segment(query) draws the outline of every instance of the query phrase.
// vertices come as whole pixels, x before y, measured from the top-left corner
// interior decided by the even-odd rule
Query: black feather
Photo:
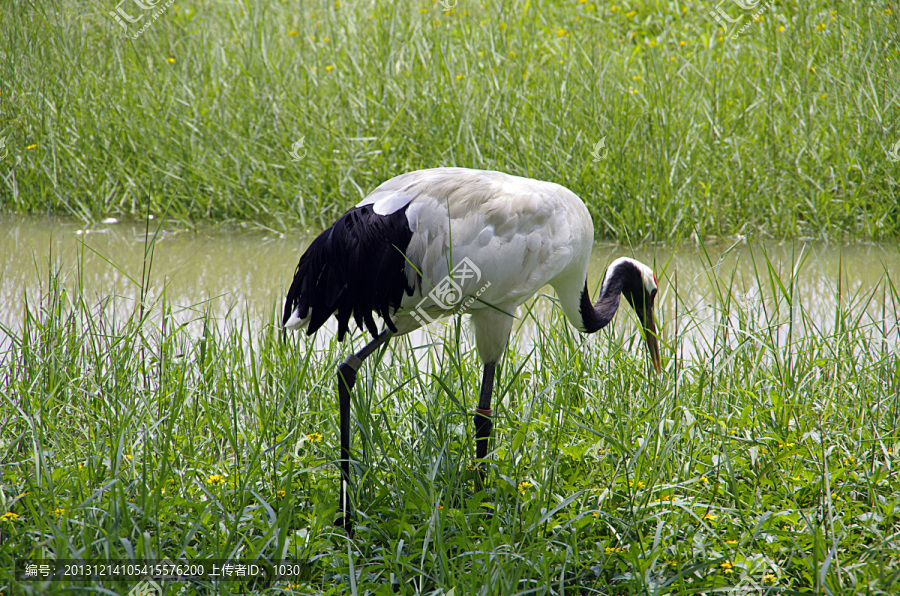
[[[338,338],[341,342],[348,329],[351,316],[360,329],[367,329],[374,337],[379,333],[372,314],[378,314],[392,331],[398,330],[389,316],[399,308],[404,294],[412,295],[413,287],[409,285],[405,272],[406,261],[405,252],[412,237],[404,208],[388,215],[375,215],[372,204],[349,210],[314,240],[300,259],[284,306],[283,325],[295,310],[302,319],[313,312],[306,332],[312,336],[334,313],[338,321]]]

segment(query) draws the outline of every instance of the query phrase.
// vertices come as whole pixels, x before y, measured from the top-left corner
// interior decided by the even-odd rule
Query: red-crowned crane
[[[590,300],[586,276],[594,237],[592,219],[586,206],[573,192],[557,184],[488,171],[457,168],[435,168],[406,173],[386,181],[311,242],[300,260],[284,306],[283,326],[290,329],[304,329],[312,336],[334,313],[338,323],[338,339],[343,342],[351,317],[375,337],[370,343],[339,365],[337,379],[340,406],[341,472],[338,524],[352,533],[352,513],[346,498],[350,472],[350,394],[362,361],[395,335],[404,335],[430,321],[467,309],[474,327],[477,349],[485,368],[474,419],[477,459],[485,459],[491,430],[491,400],[497,364],[507,345],[516,309],[548,283],[556,290],[563,313],[580,332],[593,333],[610,323],[623,295],[638,314],[654,369],[661,370],[653,307],[658,285],[650,267],[630,258],[618,258],[607,268],[596,304]],[[387,328],[380,332],[373,315],[380,316]]]

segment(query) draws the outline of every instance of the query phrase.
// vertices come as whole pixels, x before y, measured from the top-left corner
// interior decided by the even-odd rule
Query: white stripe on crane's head
[[[650,294],[658,288],[656,277],[653,271],[650,267],[639,261],[626,257],[620,257],[611,263],[606,272],[601,290],[601,295],[604,295],[610,281],[614,276],[615,271],[621,266],[634,267],[640,272],[642,280],[642,284],[647,293]]]

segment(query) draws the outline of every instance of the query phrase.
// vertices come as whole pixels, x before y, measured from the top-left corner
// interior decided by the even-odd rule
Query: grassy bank
[[[772,289],[776,298],[755,304],[729,291],[729,280],[709,275],[718,311],[706,321],[684,307],[675,271],[661,271],[661,303],[679,305],[678,317],[664,322],[664,375],[652,378],[630,313],[619,317],[614,329],[586,339],[556,316],[536,327],[533,350],[510,350],[502,365],[487,488],[478,490],[470,466],[475,452],[470,423],[481,368],[470,343],[457,344],[458,321],[437,336],[434,345],[416,350],[426,365],[417,369],[403,340],[391,345],[380,366],[368,360],[356,392],[355,455],[359,481],[351,493],[359,508],[358,529],[352,541],[329,525],[335,516],[337,427],[334,373],[347,348],[330,341],[319,347],[296,335],[281,343],[274,312],[247,314],[217,322],[199,313],[190,323],[177,319],[163,299],[130,315],[80,293],[77,283],[55,281],[22,305],[26,322],[21,330],[4,330],[12,342],[0,359],[0,571],[7,579],[16,560],[100,558],[293,560],[297,575],[273,583],[162,582],[171,593],[376,593],[493,594],[500,593],[685,594],[729,587],[770,594],[894,594],[900,584],[900,367],[897,356],[897,291],[887,279],[876,293],[836,302],[833,331],[811,316],[788,278],[780,278],[760,260],[758,286]],[[4,589],[7,594],[52,592],[85,584],[75,581],[47,584],[15,581]],[[872,322],[855,314],[868,299],[880,303],[883,320]],[[137,582],[95,581],[91,584],[124,593]],[[700,324],[711,331],[688,341],[687,334]]]
[[[740,32],[732,36],[710,20],[714,2],[459,2],[451,11],[434,2],[208,2],[157,4],[158,18],[129,1],[119,6],[136,24],[118,23],[109,14],[117,5],[50,0],[16,3],[3,9],[0,36],[0,132],[9,154],[0,162],[0,208],[7,212],[63,212],[87,219],[165,211],[187,221],[241,221],[281,229],[325,226],[379,182],[406,170],[443,165],[496,169],[564,183],[590,203],[599,236],[632,241],[732,234],[869,238],[896,237],[900,231],[900,166],[888,160],[889,149],[900,139],[898,12],[892,2],[765,1],[749,12],[729,2],[721,5]]]

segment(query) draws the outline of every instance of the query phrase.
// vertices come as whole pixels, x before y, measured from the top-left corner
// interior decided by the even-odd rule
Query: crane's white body
[[[408,224],[413,236],[405,252],[407,277],[415,289],[413,296],[405,295],[394,320],[400,334],[407,333],[421,326],[422,322],[454,314],[455,310],[429,299],[429,295],[466,259],[477,265],[481,278],[471,277],[458,283],[463,297],[454,304],[466,304],[475,328],[479,352],[485,363],[498,360],[506,345],[516,309],[545,285],[551,284],[561,298],[561,305],[568,319],[583,331],[578,300],[585,282],[594,230],[590,214],[581,199],[562,185],[490,171],[455,168],[438,168],[411,172],[392,178],[381,185],[356,206],[372,205],[376,215],[389,215],[405,207]],[[290,328],[302,327],[306,321],[292,317],[285,325]]]

